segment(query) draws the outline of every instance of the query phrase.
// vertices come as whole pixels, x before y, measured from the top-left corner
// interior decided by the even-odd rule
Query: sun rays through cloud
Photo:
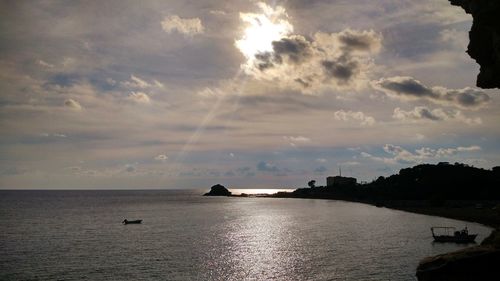
[[[247,64],[251,64],[255,58],[259,53],[273,52],[273,47],[272,43],[285,37],[293,32],[293,25],[287,20],[288,16],[285,9],[281,6],[272,7],[266,3],[260,2],[257,4],[262,13],[240,13],[240,19],[245,25],[242,38],[235,41],[235,45],[246,58],[247,60]]]

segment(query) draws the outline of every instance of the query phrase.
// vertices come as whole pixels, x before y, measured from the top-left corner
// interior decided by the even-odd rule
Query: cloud
[[[205,88],[197,92],[197,96],[198,95],[205,98],[216,98],[224,96],[226,93],[222,90],[219,88],[212,89],[212,88],[205,87]]]
[[[383,148],[385,152],[392,155],[392,157],[377,157],[365,152],[361,152],[361,156],[368,158],[375,161],[383,162],[387,164],[411,164],[420,163],[427,160],[451,157],[452,156],[460,152],[473,152],[481,150],[481,146],[474,145],[466,147],[444,148],[433,149],[433,148],[424,147],[417,149],[413,152],[411,152],[399,146],[394,145],[390,144],[386,144]]]
[[[110,85],[111,86],[115,86],[117,83],[114,79],[110,78],[107,78],[106,81],[106,83]]]
[[[280,169],[276,166],[274,164],[262,161],[258,163],[256,167],[258,171],[269,172],[280,172]]]
[[[416,100],[426,100],[438,104],[457,107],[465,109],[476,109],[482,107],[488,103],[490,98],[484,91],[468,87],[461,89],[449,89],[442,87],[430,87],[426,86],[419,81],[411,77],[403,76],[395,76],[397,77],[384,78],[372,82],[372,86],[376,89],[383,92],[391,97],[403,99]]]
[[[425,135],[418,133],[416,133],[415,136],[416,140],[423,140],[427,137]]]
[[[128,97],[128,99],[137,103],[148,104],[151,102],[150,98],[146,93],[142,92],[131,92]]]
[[[237,168],[236,171],[239,173],[246,173],[251,171],[251,168],[249,167],[239,167],[241,168]]]
[[[459,48],[463,50],[464,49],[466,49],[469,41],[468,34],[465,32],[454,29],[444,29],[440,31],[440,37],[441,41],[448,43],[453,47]]]
[[[355,89],[362,88],[366,81],[366,74],[372,65],[371,55],[379,53],[382,43],[382,35],[372,30],[360,30],[346,29],[337,33],[316,32],[310,39],[298,34],[292,34],[293,28],[283,7],[279,6],[273,8],[260,2],[259,6],[265,14],[250,14],[244,13],[240,14],[241,20],[257,28],[269,25],[270,27],[263,31],[273,39],[269,46],[266,41],[261,39],[264,34],[256,34],[257,39],[252,39],[248,32],[242,39],[237,40],[235,44],[248,60],[241,67],[245,73],[259,80],[278,82],[282,87],[295,89],[304,93],[313,94],[324,88],[345,89]],[[271,34],[271,26],[275,32]]]
[[[310,142],[311,140],[312,139],[302,136],[295,136],[297,137],[291,136],[285,136],[284,138],[293,142]]]
[[[311,141],[311,139],[303,136],[283,136],[283,139],[288,142],[291,146],[295,147],[298,143],[307,143]]]
[[[46,62],[42,60],[38,60],[38,64],[44,67],[49,68],[53,68],[56,67],[52,64]]]
[[[235,169],[235,171],[238,175],[247,177],[251,177],[255,176],[255,172],[252,171],[252,168],[248,167],[244,166],[246,167],[240,167]]]
[[[334,111],[334,116],[335,120],[345,121],[354,120],[360,121],[360,124],[366,126],[370,126],[372,125],[376,122],[374,118],[370,116],[366,115],[362,112],[360,111],[356,112],[350,111],[339,110],[335,112]]]
[[[223,16],[221,15],[226,15],[227,13],[225,11],[221,10],[210,10],[209,13],[213,15],[219,15]]]
[[[161,23],[163,30],[168,33],[173,33],[171,32],[176,31],[179,33],[192,36],[193,35],[200,34],[204,32],[204,26],[199,18],[182,18],[176,15],[172,15],[164,18],[164,19]]]
[[[273,51],[256,54],[253,60],[242,66],[246,73],[258,79],[279,81],[283,86],[300,90],[306,93],[312,93],[324,87],[330,87],[335,89],[362,88],[368,69],[372,66],[371,55],[377,53],[380,49],[382,39],[381,35],[372,30],[362,31],[347,29],[338,33],[330,33],[317,32],[310,40],[300,35],[292,35],[272,43]]]
[[[22,170],[17,167],[7,167],[3,168],[0,168],[0,175],[5,176],[9,176],[20,175],[26,172],[25,170]]]
[[[48,137],[63,138],[67,138],[67,135],[59,133],[55,133],[51,134],[47,133],[41,133],[40,136],[43,137]]]
[[[136,167],[132,165],[128,164],[125,166],[125,172],[131,173],[136,171]]]
[[[481,118],[469,118],[464,115],[461,111],[457,110],[446,110],[439,108],[434,109],[430,109],[424,106],[416,106],[413,110],[405,111],[399,108],[399,107],[394,109],[393,118],[405,122],[415,122],[428,120],[433,121],[443,121],[454,120],[465,123],[469,125],[475,125],[482,124]]]
[[[168,158],[169,157],[164,154],[160,154],[156,156],[155,155],[154,159],[160,161],[165,162]]]
[[[131,75],[130,80],[121,82],[122,86],[129,88],[140,89],[144,89],[149,88],[153,85],[146,81],[134,75]],[[111,79],[110,82],[113,81],[113,82],[115,81]]]
[[[72,99],[66,99],[64,102],[64,106],[76,111],[80,111],[82,110],[82,106],[76,101]]]
[[[314,161],[321,163],[326,163],[327,161],[327,159],[322,158],[318,158]]]
[[[477,151],[481,150],[481,147],[476,145],[472,145],[474,146],[464,147],[457,147],[457,151]]]
[[[319,167],[315,169],[314,168],[314,173],[317,174],[322,175],[326,172],[328,171],[326,167],[322,166]]]

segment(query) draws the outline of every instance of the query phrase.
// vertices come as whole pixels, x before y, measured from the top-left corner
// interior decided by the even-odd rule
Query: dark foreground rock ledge
[[[226,188],[223,185],[217,184],[213,186],[212,186],[210,191],[209,192],[204,194],[204,196],[231,196],[232,193]]]
[[[487,238],[486,238],[480,246],[473,247],[454,252],[427,258],[421,261],[417,269],[417,277],[419,281],[460,281],[485,280],[487,281],[500,280],[500,231],[496,230]]]
[[[467,52],[480,66],[480,72],[477,78],[476,86],[483,88],[500,88],[500,0],[449,0],[453,5],[462,7],[466,13],[471,14],[473,18],[473,23],[469,35],[470,41]]]

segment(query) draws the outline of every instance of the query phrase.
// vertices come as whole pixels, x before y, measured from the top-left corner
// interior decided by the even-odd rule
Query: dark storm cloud
[[[442,120],[442,118],[437,115],[433,114],[430,110],[426,108],[422,108],[419,112],[422,117],[423,118],[432,120],[436,121],[437,120]]]
[[[481,90],[477,89],[469,88],[463,88],[465,89],[454,90],[450,90],[446,93],[445,97],[449,100],[455,101],[463,107],[477,107],[489,102],[490,98],[488,95]]]
[[[370,55],[378,52],[381,46],[382,36],[372,30],[364,31],[346,29],[337,33],[327,33],[317,32],[310,39],[300,35],[292,35],[272,42],[273,52],[262,52],[254,55],[254,59],[249,66],[248,72],[259,79],[281,82],[305,92],[312,91],[320,86],[331,86],[336,87],[359,86],[361,74],[368,69],[371,64]]]
[[[400,98],[421,99],[428,100],[435,103],[458,107],[466,109],[473,109],[481,107],[489,102],[490,98],[484,91],[467,87],[462,89],[449,89],[442,87],[430,87],[426,86],[419,81],[411,77],[402,77],[398,76],[396,77],[384,78],[373,82],[372,85],[377,89],[391,96]]]
[[[310,42],[301,36],[291,36],[293,37],[286,38],[280,39],[282,40],[272,42],[273,52],[263,52],[255,54],[256,64],[257,68],[261,71],[265,71],[267,69],[272,68],[276,65],[283,64],[285,61],[294,64],[299,64],[303,62],[308,59],[311,55],[311,49]]]
[[[290,61],[297,64],[302,62],[311,56],[311,43],[301,36],[293,36],[288,38],[284,38],[278,41],[275,41],[272,43],[275,56],[275,60],[279,63],[282,63],[283,59],[283,56],[287,56]]]
[[[340,34],[338,38],[340,42],[344,45],[343,47],[350,51],[354,50],[365,51],[370,51],[374,49],[374,48],[378,48],[379,43],[380,45],[379,39],[373,36],[373,33],[364,31],[365,32],[356,32],[352,30],[348,29]]]
[[[326,60],[322,61],[321,64],[325,72],[327,77],[331,78],[335,78],[341,81],[346,82],[350,80],[352,76],[359,72],[359,66],[357,62],[346,57],[343,57],[336,61],[332,61]]]
[[[272,53],[268,52],[262,52],[264,53],[259,53],[255,55],[255,57],[257,60],[257,68],[261,71],[263,71],[274,66]]]
[[[395,77],[379,80],[377,85],[383,88],[398,94],[402,95],[406,95],[418,97],[426,97],[435,98],[439,96],[439,95],[435,93],[429,88],[423,85],[421,82],[410,77]]]

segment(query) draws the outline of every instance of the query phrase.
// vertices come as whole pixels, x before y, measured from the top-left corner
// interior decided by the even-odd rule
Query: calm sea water
[[[465,226],[465,222],[397,211],[361,204],[329,200],[205,197],[200,196],[204,191],[0,191],[0,280],[415,280],[415,270],[420,258],[463,248],[454,244],[433,244],[429,227],[435,225]],[[490,229],[480,225],[468,223],[469,230],[479,233],[478,242],[490,233]],[[123,218],[144,220],[142,225],[121,225]]]

